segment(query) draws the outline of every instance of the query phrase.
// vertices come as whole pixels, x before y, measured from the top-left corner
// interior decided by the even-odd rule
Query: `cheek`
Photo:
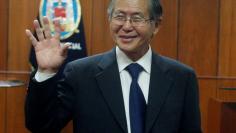
[[[119,27],[112,25],[110,25],[110,32],[113,36],[117,34],[118,34],[119,30]]]
[[[147,39],[151,38],[151,37],[153,33],[153,31],[151,30],[146,29],[148,30],[143,30],[141,31],[140,29],[139,33],[141,37],[142,38],[146,40]]]

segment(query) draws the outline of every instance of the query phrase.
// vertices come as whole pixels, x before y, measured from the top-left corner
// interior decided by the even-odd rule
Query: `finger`
[[[61,55],[65,57],[67,55],[69,47],[71,46],[71,43],[64,43],[66,44],[62,45]]]
[[[60,28],[61,24],[60,26],[60,20],[59,19],[55,19],[54,21],[55,33],[54,37],[59,40],[60,38],[60,32],[61,32]]]
[[[35,38],[30,30],[26,29],[26,31],[25,31],[27,36],[31,42],[34,47],[36,46],[38,42],[36,38]]]
[[[43,41],[44,40],[44,36],[43,31],[41,28],[39,23],[38,20],[34,20],[34,25],[38,39],[40,40],[38,41]]]
[[[51,32],[49,23],[49,19],[45,16],[44,18],[43,16],[44,30],[44,31],[46,39],[51,39],[52,35],[51,37]]]

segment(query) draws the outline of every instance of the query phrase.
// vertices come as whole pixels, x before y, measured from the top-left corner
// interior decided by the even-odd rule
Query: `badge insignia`
[[[61,40],[67,39],[67,38],[71,37],[74,33],[78,33],[79,32],[78,27],[80,23],[81,19],[81,8],[79,0],[41,0],[39,11],[40,13],[39,17],[41,25],[42,23],[43,25],[42,20],[44,16],[47,16],[49,19],[49,21],[51,32],[53,35],[55,31],[54,28],[53,23],[55,19],[59,19],[60,20],[61,28]]]

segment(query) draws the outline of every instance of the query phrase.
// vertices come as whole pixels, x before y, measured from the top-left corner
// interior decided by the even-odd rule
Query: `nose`
[[[124,31],[128,32],[133,30],[133,27],[131,23],[130,19],[127,19],[124,24],[122,28]]]

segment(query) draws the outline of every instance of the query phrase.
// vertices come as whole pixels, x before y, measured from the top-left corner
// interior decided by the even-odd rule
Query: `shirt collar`
[[[151,70],[151,63],[152,53],[151,48],[149,45],[149,49],[145,54],[145,55],[140,58],[140,59],[135,62],[134,62],[121,50],[120,49],[117,45],[116,47],[116,55],[119,71],[119,72],[123,71],[126,67],[132,63],[137,63],[142,66],[145,71],[150,74]]]

